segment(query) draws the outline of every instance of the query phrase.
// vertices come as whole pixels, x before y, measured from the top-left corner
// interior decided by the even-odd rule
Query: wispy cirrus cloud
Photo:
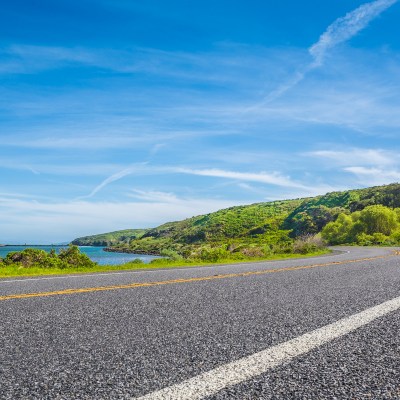
[[[256,173],[248,172],[239,172],[226,170],[216,169],[200,169],[180,168],[176,168],[175,171],[179,173],[202,176],[231,179],[238,180],[268,184],[285,187],[289,187],[305,189],[306,186],[293,180],[289,177],[281,174],[277,172],[267,173],[269,172],[260,172]]]
[[[131,175],[135,173],[142,173],[143,175],[145,163],[140,163],[142,164],[135,165],[122,170],[115,173],[105,179],[91,191],[88,195],[84,196],[82,196],[78,199],[85,199],[90,198],[94,196],[100,191],[112,183],[122,179],[123,178],[129,175]]]
[[[57,68],[67,63],[71,64],[96,65],[102,63],[98,54],[83,48],[72,48],[49,46],[45,46],[18,44],[14,44],[7,47],[0,49],[0,54],[2,61],[0,64],[0,74],[30,74],[39,72],[45,70]]]
[[[358,179],[358,181],[364,185],[369,185],[367,186],[400,182],[400,170],[375,167],[370,168],[366,167],[359,166],[350,167],[344,168],[345,171],[355,175]]]
[[[376,0],[364,4],[352,11],[334,21],[320,37],[318,41],[309,48],[308,50],[313,59],[311,63],[300,69],[286,82],[273,91],[265,98],[263,103],[267,103],[279,97],[302,81],[308,73],[317,68],[322,66],[329,51],[340,44],[349,40],[367,27],[369,23],[380,15],[384,11],[399,1],[397,0]]]
[[[312,66],[317,67],[322,65],[329,50],[340,44],[349,40],[361,31],[367,27],[370,22],[376,18],[383,12],[399,1],[397,0],[376,0],[364,4],[333,22],[320,37],[317,43],[311,46],[309,50],[314,59]]]
[[[145,175],[179,174],[208,177],[211,178],[219,178],[241,182],[252,182],[266,185],[270,185],[285,188],[299,189],[303,193],[320,194],[333,189],[328,185],[307,185],[292,179],[278,172],[241,172],[214,168],[206,169],[199,169],[171,166],[151,166],[143,163],[121,170],[105,179],[91,191],[88,195],[80,197],[80,199],[86,199],[94,196],[109,185],[130,175],[137,175],[135,176]],[[135,190],[133,196],[139,197],[149,195]],[[153,192],[154,195],[162,192]]]
[[[0,243],[24,243],[35,239],[35,244],[50,243],[69,241],[79,236],[91,235],[95,232],[107,232],[119,229],[153,227],[172,220],[178,220],[245,203],[242,201],[224,200],[208,198],[173,198],[166,199],[159,195],[157,200],[153,192],[153,201],[107,202],[92,202],[80,200],[69,202],[55,202],[40,200],[31,200],[24,198],[0,197],[0,205],[4,213],[0,221]],[[22,232],[20,226],[24,226],[24,230]]]
[[[314,157],[326,162],[332,168],[336,168],[341,167],[341,171],[347,172],[355,177],[358,183],[364,186],[386,184],[400,181],[400,171],[398,168],[400,164],[400,158],[397,152],[389,150],[377,149],[372,149],[354,148],[352,149],[340,151],[326,150],[310,152],[303,155]]]
[[[253,77],[262,74],[262,69],[269,69],[271,75],[279,76],[283,68],[275,68],[275,60],[282,55],[272,49],[258,48],[254,46],[234,43],[216,43],[212,50],[200,52],[170,51],[153,48],[139,47],[135,46],[125,49],[78,47],[62,47],[26,44],[13,44],[7,47],[0,47],[0,74],[35,74],[49,70],[80,66],[97,68],[114,74],[130,76],[140,74],[172,78],[184,82],[206,82],[210,84],[229,84],[233,86],[240,86],[244,83],[249,87],[257,87]]]
[[[131,197],[144,201],[154,202],[169,203],[175,203],[179,201],[178,197],[173,193],[169,192],[153,191],[147,191],[136,189],[135,189],[127,196]]]
[[[313,157],[332,162],[336,165],[343,166],[352,166],[350,165],[367,166],[376,165],[383,166],[396,164],[399,160],[398,153],[387,150],[379,149],[357,148],[353,148],[348,150],[322,150],[305,153],[304,155]]]

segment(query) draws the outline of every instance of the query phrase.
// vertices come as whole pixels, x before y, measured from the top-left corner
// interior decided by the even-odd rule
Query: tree
[[[331,222],[327,224],[321,233],[323,239],[329,243],[334,245],[347,243],[351,241],[351,234],[353,230],[354,224],[352,217],[348,215],[341,213],[335,222]]]
[[[385,243],[390,235],[400,228],[398,211],[381,205],[373,205],[365,208],[361,211],[357,211],[348,216],[344,214],[340,214],[336,221],[328,224],[322,231],[322,237],[332,244],[340,244],[356,242],[360,244],[378,244]]]
[[[374,206],[369,206],[360,212],[359,220],[363,227],[363,231],[367,234],[372,235],[375,233],[381,233],[388,236],[398,227],[398,220],[396,212],[392,210],[387,207],[380,205],[372,205]]]

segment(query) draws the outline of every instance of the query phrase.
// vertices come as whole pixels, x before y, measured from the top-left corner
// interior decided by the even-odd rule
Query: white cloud
[[[174,193],[157,191],[146,191],[135,189],[128,196],[136,198],[140,200],[152,202],[171,203],[176,203],[180,201]]]
[[[105,179],[91,191],[88,195],[80,197],[80,199],[84,199],[93,197],[95,195],[101,190],[108,186],[108,185],[125,177],[134,173],[138,173],[142,172],[143,174],[143,169],[146,164],[146,163],[136,165],[132,166],[117,172]]]
[[[396,164],[399,159],[398,155],[396,153],[385,150],[377,149],[372,149],[355,148],[343,151],[323,150],[305,153],[306,156],[316,157],[332,161],[337,165],[344,166],[354,165],[355,164],[359,166],[364,165],[376,165],[380,166],[387,165]]]
[[[323,65],[324,59],[329,51],[338,45],[349,40],[362,30],[366,28],[371,21],[379,16],[384,11],[399,1],[397,0],[375,0],[375,1],[367,3],[348,13],[343,17],[339,18],[332,23],[320,37],[318,41],[309,48],[309,52],[314,60],[311,63],[300,69],[286,82],[273,91],[264,99],[263,104],[267,103],[281,96],[302,81],[309,72]]]
[[[243,203],[239,202],[206,198],[190,199],[162,199],[160,195],[158,201],[153,194],[153,201],[147,202],[91,202],[85,201],[63,202],[56,202],[31,201],[24,199],[7,197],[0,199],[0,206],[4,212],[0,222],[0,243],[33,243],[37,244],[69,241],[79,236],[130,228],[141,228],[158,226],[159,224],[175,220],[180,220],[192,216],[211,212]]]
[[[183,135],[185,133],[169,133],[164,135],[156,135],[156,138],[152,135],[138,134],[133,134],[124,136],[112,135],[94,135],[61,137],[54,136],[52,137],[38,137],[34,139],[21,140],[14,137],[6,137],[2,141],[2,146],[24,147],[28,148],[61,149],[114,149],[130,147],[140,144],[148,144],[160,138],[165,139],[170,139],[175,138],[179,135]]]
[[[5,74],[29,74],[36,73],[43,70],[56,68],[67,63],[74,63],[90,65],[95,65],[100,63],[99,55],[86,49],[80,48],[71,48],[15,44],[6,48],[0,49],[0,53],[4,61],[0,63],[0,73]]]
[[[311,46],[309,50],[314,59],[314,63],[313,66],[321,66],[328,51],[339,44],[349,40],[362,30],[366,28],[371,21],[379,16],[384,11],[396,3],[397,3],[397,0],[376,0],[362,5],[349,13],[333,22],[320,37],[317,43]]]
[[[79,199],[85,199],[93,197],[100,191],[112,183],[131,175],[138,175],[181,174],[207,177],[214,178],[220,178],[242,182],[256,182],[262,184],[271,185],[286,188],[292,188],[299,189],[301,193],[316,194],[320,194],[333,189],[328,185],[306,185],[291,179],[289,176],[285,176],[277,172],[242,172],[218,169],[196,169],[172,166],[151,166],[144,163],[129,167],[115,173],[104,180],[98,185],[86,196],[79,197]],[[136,191],[136,197],[140,196],[144,197],[149,196],[149,192]],[[161,194],[161,192],[153,192],[152,198],[156,193]]]
[[[247,190],[245,191],[256,192],[260,192],[258,191],[260,190],[253,186],[243,182],[240,182],[236,185],[242,189]]]
[[[35,160],[34,158],[28,161],[26,156],[24,157],[2,157],[0,160],[0,168],[21,171],[28,171],[37,175],[43,174],[50,175],[60,175],[69,176],[73,175],[86,176],[99,176],[110,175],[116,171],[124,169],[124,166],[120,164],[87,162],[78,163],[65,161],[65,164],[57,163],[51,156],[47,163],[42,162],[45,160]]]
[[[164,143],[157,143],[152,147],[150,151],[150,155],[154,156],[155,155],[162,149],[168,146]]]
[[[370,168],[358,166],[344,168],[344,170],[353,174],[357,176],[358,180],[362,183],[369,186],[374,185],[388,184],[391,183],[400,182],[400,171],[398,170],[378,168]]]
[[[269,184],[285,187],[291,187],[304,189],[305,187],[303,184],[293,181],[290,177],[284,176],[277,172],[268,173],[266,172],[253,173],[230,171],[218,169],[198,169],[180,168],[176,168],[176,172],[193,175],[203,176],[224,178],[228,179],[239,180]]]
[[[370,136],[390,137],[397,138],[400,126],[399,101],[399,88],[400,76],[391,66],[395,62],[392,58],[381,53],[374,55],[363,52],[351,55],[347,52],[344,57],[339,57],[335,66],[327,66],[324,71],[324,79],[312,77],[298,90],[293,90],[292,95],[280,100],[275,104],[253,110],[252,116],[259,121],[263,118],[270,124],[285,125],[289,131],[294,124],[318,128],[322,136],[326,136],[324,125],[330,125]],[[391,80],[388,86],[387,80]],[[386,77],[383,81],[382,75]]]
[[[254,46],[232,43],[217,43],[212,51],[204,52],[167,51],[154,48],[134,47],[124,50],[118,50],[107,48],[60,47],[40,46],[25,44],[15,44],[5,48],[0,48],[0,55],[2,59],[0,63],[0,74],[32,74],[51,69],[62,68],[78,64],[78,65],[96,67],[112,73],[131,75],[139,74],[164,76],[183,81],[200,81],[212,84],[221,82],[240,86],[245,80],[247,86],[256,87],[253,76],[260,74],[260,66],[269,70],[271,74],[279,73],[278,69],[272,71],[270,59],[274,56],[273,51]]]

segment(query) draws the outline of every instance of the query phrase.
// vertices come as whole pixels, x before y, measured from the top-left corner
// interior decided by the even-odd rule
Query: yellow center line
[[[0,301],[16,299],[22,299],[40,297],[46,297],[53,296],[95,292],[137,288],[184,283],[207,281],[240,277],[244,277],[256,275],[261,275],[275,273],[308,269],[353,263],[373,260],[390,257],[394,255],[400,255],[398,251],[391,255],[380,256],[343,261],[339,261],[320,264],[316,264],[301,266],[290,267],[244,272],[238,273],[222,274],[203,277],[188,278],[140,283],[133,283],[117,285],[82,288],[75,288],[44,292],[15,294],[0,296]]]

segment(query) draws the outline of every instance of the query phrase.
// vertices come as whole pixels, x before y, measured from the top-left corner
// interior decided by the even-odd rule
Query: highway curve
[[[0,399],[201,399],[400,399],[400,257],[393,248],[341,248],[335,254],[315,258],[206,267],[88,275],[0,280]]]

